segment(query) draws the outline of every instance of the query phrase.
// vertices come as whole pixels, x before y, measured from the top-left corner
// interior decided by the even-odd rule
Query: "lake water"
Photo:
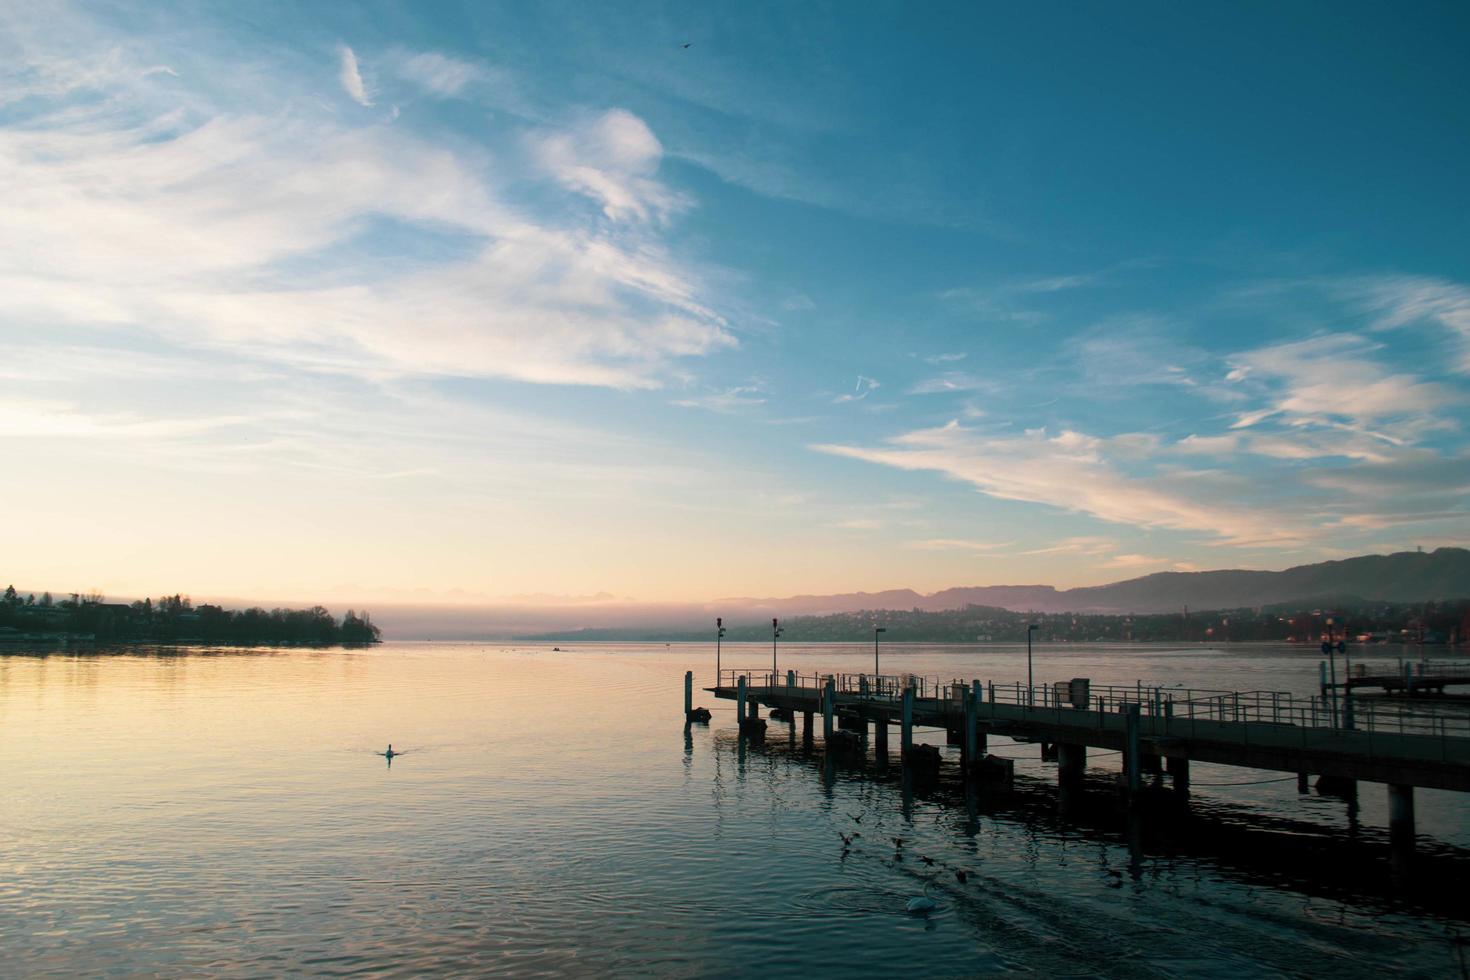
[[[423,974],[897,975],[1190,976],[1462,976],[1460,931],[1470,932],[1470,798],[1419,790],[1420,865],[1411,884],[1388,872],[1384,788],[1363,783],[1356,814],[1344,800],[1298,792],[1281,774],[1195,765],[1192,817],[1130,832],[1110,792],[1117,756],[1091,756],[1089,806],[1066,821],[1057,814],[1054,765],[1039,762],[1036,749],[993,736],[991,751],[1019,758],[1014,794],[967,795],[951,778],[907,792],[897,774],[826,765],[774,722],[762,747],[745,748],[734,732],[733,704],[697,694],[715,721],[684,731],[682,671],[712,682],[710,646],[590,645],[556,653],[546,646],[394,643],[362,651],[184,651],[0,657],[0,730],[6,750],[0,824],[0,972],[8,976],[144,975]],[[1036,678],[1315,692],[1318,660],[1309,650],[1038,647]],[[1008,682],[1025,676],[1024,648],[900,647],[886,646],[884,670]],[[870,647],[787,646],[782,668],[868,670]],[[768,666],[770,647],[726,645],[724,666]],[[928,918],[904,910],[926,885],[940,907]],[[407,753],[388,765],[379,753],[389,741]],[[862,833],[846,856],[838,833]]]

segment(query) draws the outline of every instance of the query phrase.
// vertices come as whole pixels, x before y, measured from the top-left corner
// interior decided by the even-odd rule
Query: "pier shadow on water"
[[[945,833],[973,838],[986,833],[987,822],[1006,824],[1037,839],[1060,843],[1082,841],[1123,849],[1128,857],[1122,875],[1139,884],[1160,880],[1165,870],[1207,873],[1243,886],[1288,890],[1308,899],[1323,899],[1381,913],[1432,917],[1445,921],[1449,939],[1470,931],[1470,904],[1465,897],[1465,882],[1470,881],[1470,851],[1421,835],[1410,858],[1395,853],[1386,830],[1361,826],[1355,796],[1335,797],[1346,826],[1334,827],[1196,793],[1186,801],[1154,781],[1131,807],[1122,792],[1118,773],[1098,766],[1089,768],[1081,788],[1065,791],[1052,780],[1017,772],[1011,788],[963,779],[953,749],[936,775],[904,771],[896,757],[886,762],[873,758],[868,742],[862,755],[824,751],[820,739],[805,744],[796,726],[772,722],[765,739],[741,736],[732,728],[712,732],[715,750],[734,757],[742,771],[758,762],[806,769],[829,800],[839,786],[861,784],[885,795],[911,825],[919,811],[935,811]],[[1382,788],[1364,782],[1363,791]],[[994,749],[1012,747],[1002,740]]]

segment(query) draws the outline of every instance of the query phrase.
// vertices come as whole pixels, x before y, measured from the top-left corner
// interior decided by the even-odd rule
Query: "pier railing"
[[[1064,682],[1027,688],[1023,683],[1001,684],[981,683],[978,701],[1044,712],[1063,723],[1068,712],[1095,711],[1100,715],[1119,714],[1137,703],[1142,718],[1159,720],[1149,730],[1160,732],[1178,722],[1218,722],[1289,727],[1305,730],[1333,730],[1426,735],[1444,738],[1470,738],[1470,712],[1352,697],[1300,697],[1283,691],[1231,691],[1143,685],[1085,685],[1085,689]],[[867,703],[897,705],[910,687],[916,700],[947,715],[962,716],[965,693],[973,689],[971,681],[906,674],[881,675],[726,668],[720,671],[719,687],[736,688],[743,676],[752,691],[814,698],[830,680],[842,704]]]

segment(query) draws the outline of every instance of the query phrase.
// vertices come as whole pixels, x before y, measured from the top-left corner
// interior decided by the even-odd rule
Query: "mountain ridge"
[[[970,605],[991,606],[1015,611],[1098,613],[1153,613],[1183,608],[1206,609],[1241,608],[1337,596],[1369,601],[1406,602],[1460,598],[1470,594],[1470,548],[1442,547],[1434,550],[1360,556],[1288,567],[1279,571],[1234,569],[1188,572],[1159,572],[1103,585],[1061,589],[1048,585],[954,586],[926,595],[910,589],[772,598],[735,598],[719,600],[707,606],[780,615],[814,615],[882,609],[951,610]]]

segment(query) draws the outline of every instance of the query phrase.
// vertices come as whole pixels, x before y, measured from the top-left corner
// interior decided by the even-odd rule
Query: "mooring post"
[[[902,702],[901,733],[901,755],[907,759],[913,746],[912,734],[914,701],[914,691],[912,686],[906,686],[903,691]]]
[[[803,741],[809,744],[813,736],[813,712],[809,710],[803,712]]]
[[[1140,745],[1140,704],[1128,702],[1125,706],[1125,751],[1124,762],[1127,773],[1127,785],[1130,796],[1138,794],[1142,786],[1142,771]]]
[[[1392,846],[1401,853],[1413,850],[1415,843],[1415,827],[1413,786],[1404,784],[1388,784],[1390,836]]]
[[[689,718],[693,710],[693,699],[692,688],[693,690],[692,670],[686,671],[684,687],[684,709],[686,720]]]
[[[745,709],[746,705],[747,679],[745,675],[741,675],[738,679],[737,690],[737,721],[743,724],[746,717]]]
[[[833,679],[828,678],[823,689],[824,742],[830,742],[833,736],[835,708],[835,683]]]
[[[1304,771],[1298,773],[1297,780],[1297,791],[1301,794],[1306,794],[1310,792],[1310,774]]]
[[[881,763],[886,763],[888,758],[888,721],[886,716],[879,716],[874,723],[874,748],[875,758]]]

